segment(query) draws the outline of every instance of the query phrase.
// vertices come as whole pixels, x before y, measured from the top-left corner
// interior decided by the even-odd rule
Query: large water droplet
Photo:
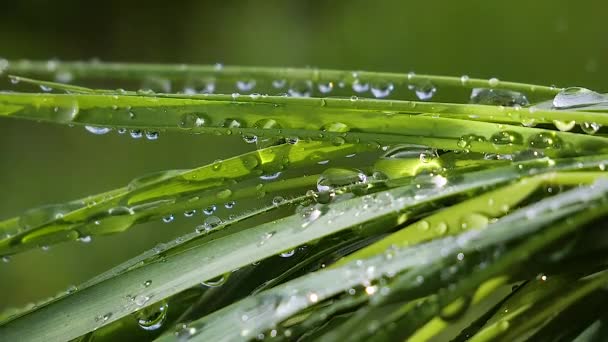
[[[319,177],[317,184],[317,189],[319,192],[323,192],[335,190],[336,188],[359,183],[364,183],[368,180],[366,176],[362,171],[356,169],[336,168],[329,168],[324,171]]]
[[[608,98],[605,96],[594,91],[585,88],[577,87],[571,87],[562,90],[554,97],[553,102],[553,107],[557,109],[561,109],[578,107],[592,105],[604,102],[608,102]]]
[[[152,331],[161,328],[167,317],[168,305],[165,301],[158,304],[142,310],[137,314],[137,322],[140,327],[145,330]]]
[[[487,105],[506,106],[510,107],[519,106],[525,106],[529,105],[529,101],[525,95],[519,92],[509,90],[482,88],[473,88],[471,94],[470,99],[470,103],[477,104]]]
[[[545,149],[549,148],[553,149],[557,149],[562,146],[562,142],[560,138],[553,132],[544,132],[533,135],[529,139],[529,146],[532,148]]]
[[[519,145],[523,143],[523,139],[522,135],[516,132],[512,131],[504,130],[506,131],[500,131],[493,134],[490,138],[493,144],[498,145],[509,145],[514,144]]]

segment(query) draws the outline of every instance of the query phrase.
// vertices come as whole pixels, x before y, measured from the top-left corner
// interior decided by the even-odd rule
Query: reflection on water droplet
[[[534,135],[530,137],[528,143],[531,148],[547,149],[549,148],[553,149],[557,149],[562,146],[562,142],[560,138],[553,132],[543,132]]]
[[[324,94],[330,93],[333,89],[334,87],[334,83],[330,81],[331,82],[323,83],[319,83],[318,86],[319,91]]]
[[[355,92],[360,93],[362,93],[368,91],[370,87],[369,84],[370,83],[363,82],[359,80],[355,80],[352,84],[352,88]]]
[[[165,223],[169,223],[174,221],[174,217],[171,213],[170,215],[168,215],[162,218],[162,221]]]
[[[598,132],[601,127],[601,125],[594,122],[583,122],[580,126],[583,131],[588,134],[594,134]]]
[[[392,83],[388,82],[380,82],[372,84],[371,89],[372,94],[377,98],[382,98],[386,97],[390,95],[394,89],[394,85]]]
[[[250,91],[255,87],[256,83],[256,81],[252,79],[248,80],[240,80],[236,82],[237,89],[242,92],[246,92]]]
[[[203,213],[206,215],[211,215],[217,210],[217,206],[214,204],[208,207],[203,209]]]
[[[493,134],[490,138],[491,142],[496,145],[510,145],[514,144],[519,145],[523,143],[523,139],[522,135],[516,132],[512,131],[504,130],[506,131],[500,131]]]
[[[427,81],[421,84],[415,86],[415,93],[418,98],[422,101],[426,101],[431,100],[434,95],[435,94],[437,89],[436,88],[433,84]]]
[[[105,127],[86,126],[85,125],[85,129],[89,132],[97,135],[101,135],[106,134],[111,131],[111,129],[106,127]]]
[[[270,231],[272,232],[266,232],[262,235],[260,240],[257,245],[259,247],[263,246],[266,242],[272,238],[276,232],[274,231]]]
[[[574,120],[566,122],[565,121],[553,120],[553,122],[556,128],[561,131],[569,131],[573,129],[576,123]]]
[[[608,98],[606,96],[585,88],[577,87],[572,87],[561,90],[554,98],[553,101],[553,107],[557,109],[561,109],[578,107],[592,105],[604,102],[608,102]]]
[[[135,139],[137,139],[142,138],[143,134],[141,130],[140,130],[135,129],[130,131],[130,136]]]
[[[148,140],[157,140],[159,136],[159,133],[154,131],[147,131],[146,130],[145,135]]]
[[[228,201],[230,202],[226,202],[224,205],[226,209],[231,209],[235,206],[236,202],[234,201]]]
[[[156,330],[160,328],[166,319],[168,310],[168,304],[165,302],[161,302],[161,303],[145,309],[138,312],[137,317],[137,322],[140,327],[145,330],[150,331]]]
[[[295,253],[295,249],[291,250],[286,252],[280,253],[280,257],[287,258],[288,258],[294,255]]]
[[[511,107],[520,106],[525,106],[529,105],[529,101],[525,95],[519,92],[509,90],[482,88],[475,88],[471,90],[470,103],[477,104]]]
[[[228,279],[230,274],[228,273],[229,274],[224,274],[214,278],[201,282],[202,285],[208,287],[212,288],[213,287],[219,287],[226,283]]]
[[[288,94],[293,97],[310,97],[312,94],[312,82],[308,80],[296,80],[291,83],[289,88],[288,90]]]
[[[272,86],[277,89],[281,89],[281,88],[285,87],[286,83],[286,80],[284,79],[280,79],[278,80],[273,80],[272,82]]]
[[[317,181],[317,190],[320,192],[324,192],[328,191],[335,190],[335,188],[360,183],[365,183],[367,180],[367,176],[361,171],[356,169],[336,168],[329,168],[322,172]]]

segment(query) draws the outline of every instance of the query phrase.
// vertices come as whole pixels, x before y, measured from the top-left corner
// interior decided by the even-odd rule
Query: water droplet
[[[365,183],[367,179],[366,175],[361,171],[356,169],[334,168],[327,168],[319,177],[317,184],[317,190],[320,192],[331,191],[336,189],[334,188],[361,183]]]
[[[352,88],[355,92],[360,93],[362,93],[368,91],[370,87],[369,84],[370,83],[363,82],[359,80],[354,80],[352,84]]]
[[[201,282],[202,285],[208,287],[212,288],[215,287],[219,287],[226,283],[229,277],[229,272],[228,274],[224,274],[214,278]]]
[[[286,80],[284,79],[280,79],[278,80],[273,80],[272,82],[272,86],[277,89],[281,89],[281,88],[285,87],[286,83]]]
[[[157,140],[159,136],[159,133],[154,131],[147,131],[146,130],[145,135],[148,140]]]
[[[244,127],[244,126],[240,120],[235,119],[227,118],[229,119],[225,119],[222,124],[222,127],[229,128],[235,128]]]
[[[431,83],[427,81],[427,82],[415,86],[415,93],[418,98],[422,101],[427,101],[431,99],[433,99],[432,98],[436,92],[436,87]]]
[[[355,102],[358,101],[358,97],[354,95],[350,97],[351,102]]]
[[[194,216],[196,212],[196,210],[192,209],[193,210],[188,210],[184,212],[184,216],[189,218]]]
[[[125,134],[127,131],[127,129],[125,128],[118,128],[117,131],[118,134]]]
[[[219,217],[215,216],[210,216],[205,219],[205,220],[203,224],[197,227],[197,232],[208,232],[213,229],[219,226],[222,222],[222,221]]]
[[[226,202],[224,205],[226,209],[230,209],[234,208],[234,207],[236,203],[235,201],[229,201],[230,202]]]
[[[144,306],[150,299],[150,297],[145,295],[140,295],[142,294],[138,295],[133,298],[133,302],[138,306]]]
[[[489,86],[491,87],[495,87],[500,83],[499,79],[494,77],[495,78],[490,78],[488,81]]]
[[[256,81],[252,79],[248,80],[240,80],[236,82],[237,89],[242,92],[246,92],[250,91],[255,87],[256,83]]]
[[[258,141],[258,137],[255,135],[244,134],[242,137],[245,142],[249,144],[256,143]]]
[[[301,216],[303,220],[302,227],[303,228],[305,228],[313,222],[317,220],[322,214],[322,212],[317,205],[310,205],[312,206],[302,207],[297,210],[297,211]]]
[[[161,303],[145,309],[138,312],[137,317],[137,322],[140,327],[145,330],[149,331],[153,331],[159,329],[167,318],[168,304],[165,302],[161,302]]]
[[[4,263],[9,263],[10,261],[10,256],[4,256],[3,255],[2,260]]]
[[[469,80],[470,79],[468,75],[462,75],[460,78],[461,83],[463,86],[467,84]]]
[[[500,131],[493,134],[490,138],[491,142],[496,145],[511,145],[513,144],[520,145],[523,143],[523,139],[522,135],[516,132],[512,131],[504,130],[506,131]]]
[[[87,235],[85,236],[80,237],[79,236],[78,241],[85,243],[90,243],[92,241],[92,237],[89,235]]]
[[[112,314],[113,313],[105,313],[107,314],[97,316],[95,317],[95,321],[98,322],[105,322],[109,320],[111,318]]]
[[[171,215],[168,215],[162,218],[162,221],[165,223],[169,223],[174,221],[174,215],[170,214]]]
[[[295,253],[295,249],[291,250],[286,252],[280,253],[280,257],[287,258],[292,257]]]
[[[257,245],[259,247],[261,247],[263,245],[275,235],[277,233],[274,231],[270,231],[272,232],[266,232],[262,235],[260,240]]]
[[[39,85],[40,89],[44,92],[51,92],[53,89],[50,87],[46,85],[41,85],[43,84]]]
[[[285,200],[284,198],[280,196],[277,196],[273,198],[272,203],[273,205],[277,206],[283,203]]]
[[[308,80],[296,80],[291,83],[289,88],[288,90],[288,94],[293,97],[310,97],[312,94],[312,82]]]
[[[85,129],[90,132],[94,134],[99,134],[97,135],[105,134],[113,130],[107,127],[86,126],[84,126]]]
[[[330,81],[331,82],[323,83],[319,83],[318,86],[319,91],[324,94],[330,93],[333,89],[334,87],[334,83]]]
[[[608,102],[608,98],[605,96],[594,91],[585,88],[577,87],[571,87],[562,90],[554,97],[553,102],[553,107],[557,109],[561,109],[579,107],[598,104],[604,102]]]
[[[532,148],[545,149],[549,148],[556,149],[560,148],[562,145],[561,139],[553,132],[543,132],[534,135],[529,138],[529,146]]]
[[[583,131],[588,134],[594,134],[598,132],[601,127],[601,125],[594,122],[583,122],[580,126]]]
[[[325,124],[322,128],[323,131],[341,133],[345,133],[349,131],[350,127],[347,125],[343,123],[339,122],[333,122],[331,123]]]
[[[211,215],[217,210],[217,206],[213,204],[208,207],[203,209],[203,213],[206,215]]]
[[[566,122],[566,121],[553,120],[553,122],[556,128],[561,131],[569,131],[573,129],[576,123],[574,120]]]
[[[130,131],[130,136],[135,139],[137,139],[142,138],[143,134],[141,130],[140,130],[135,129]]]
[[[276,172],[271,174],[267,174],[259,176],[259,178],[266,181],[270,180],[274,180],[278,178],[279,178],[282,173],[279,171]]]
[[[519,92],[509,90],[481,88],[475,88],[471,90],[470,103],[477,104],[511,107],[520,106],[525,106],[529,105],[529,101],[525,95]]]
[[[386,97],[390,95],[394,89],[394,85],[392,83],[388,82],[378,82],[380,83],[376,83],[372,84],[371,89],[371,93],[377,98],[382,98]]]

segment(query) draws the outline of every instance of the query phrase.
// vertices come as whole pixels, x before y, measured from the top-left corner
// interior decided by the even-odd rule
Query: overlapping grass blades
[[[146,252],[32,309],[17,311],[0,323],[0,337],[9,340],[112,340],[116,338],[178,340],[320,339],[389,340],[469,339],[483,341],[499,339],[507,341],[595,336],[603,314],[576,315],[586,301],[605,297],[607,247],[593,222],[600,222],[607,213],[608,189],[604,172],[608,157],[608,142],[599,127],[608,123],[604,110],[582,106],[557,110],[545,104],[564,89],[465,77],[301,69],[19,61],[0,63],[16,83],[52,88],[54,93],[0,92],[0,116],[61,124],[156,132],[230,134],[260,141],[258,150],[191,170],[174,170],[138,178],[125,187],[64,204],[35,209],[0,223],[0,255],[16,254],[38,246],[124,231],[135,224],[223,201],[296,191],[300,194],[206,226]],[[470,104],[467,97],[442,102],[412,101],[411,94],[421,91],[428,101],[437,87],[451,89],[459,96],[474,87],[524,93],[533,103],[525,106]],[[379,161],[358,165],[367,175],[329,185],[321,182],[325,174],[304,174],[309,166],[359,152],[387,153]],[[259,288],[246,293],[213,297],[224,288],[201,290],[199,284],[235,272],[235,286],[251,282]],[[58,82],[92,85],[101,80],[154,87],[137,91],[97,89]],[[135,333],[137,315],[150,310],[161,323],[145,335]],[[296,263],[273,263],[273,256],[305,246],[311,250]],[[246,181],[287,169],[294,175],[260,185]],[[261,261],[277,271],[267,278],[243,272]],[[598,236],[592,248],[581,250],[575,237]],[[262,224],[246,224],[263,212],[273,217]],[[593,131],[573,129],[573,122],[595,126]],[[419,157],[395,152],[401,150],[424,151]],[[454,323],[468,311],[472,316],[463,324]],[[522,284],[509,295],[503,289],[512,284]],[[486,303],[495,297],[499,300],[488,312]],[[577,317],[571,328],[558,323]],[[557,131],[554,126],[569,126],[570,132]]]

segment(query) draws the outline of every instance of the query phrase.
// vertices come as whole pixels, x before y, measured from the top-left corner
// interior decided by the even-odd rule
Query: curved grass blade
[[[212,65],[183,65],[120,63],[83,62],[35,61],[21,60],[23,61],[8,61],[4,71],[9,73],[33,76],[53,77],[59,79],[68,74],[70,79],[97,78],[105,79],[112,78],[141,81],[153,77],[174,81],[191,81],[195,79],[218,83],[229,83],[238,90],[236,82],[246,82],[248,87],[240,87],[244,92],[250,86],[257,91],[263,84],[267,88],[281,90],[285,86],[293,86],[295,82],[304,82],[306,89],[324,85],[330,90],[340,82],[349,89],[365,88],[369,89],[374,87],[391,89],[397,87],[419,86],[428,82],[437,87],[470,88],[498,88],[529,93],[541,97],[552,97],[559,92],[560,88],[501,81],[494,79],[489,80],[464,77],[455,77],[417,74],[357,71],[347,71],[320,69],[256,67]],[[280,82],[283,86],[277,87]],[[251,86],[251,80],[255,81]]]
[[[524,127],[410,114],[419,113],[420,109],[399,110],[394,108],[399,101],[364,100],[378,108],[368,109],[354,101],[342,99],[312,99],[273,97],[258,98],[244,101],[220,95],[203,99],[195,98],[190,99],[124,95],[54,94],[30,94],[6,93],[0,95],[0,115],[67,124],[76,124],[106,127],[156,130],[184,130],[214,134],[239,134],[270,138],[296,137],[301,139],[328,140],[338,145],[345,142],[382,144],[399,142],[422,144],[442,149],[507,154],[532,148],[541,150],[547,155],[561,154],[565,151],[587,153],[605,150],[608,145],[608,139],[594,136]],[[437,108],[432,112],[441,112],[441,104],[428,104]],[[416,103],[403,102],[406,107]],[[484,106],[495,112],[496,107]]]
[[[432,115],[447,118],[455,118],[473,121],[481,121],[503,123],[519,125],[554,124],[573,122],[586,123],[593,123],[599,125],[604,125],[608,124],[605,113],[594,107],[581,107],[562,109],[556,109],[545,103],[539,103],[527,108],[472,104],[413,101],[397,101],[357,99],[357,109],[376,110],[388,109],[402,113]],[[60,83],[38,80],[10,75],[12,80],[64,91],[70,93],[109,95],[124,95],[195,99],[217,100],[225,99],[227,95],[150,93],[120,90],[94,89]],[[314,99],[298,98],[283,98],[274,101],[278,103],[315,103]],[[256,100],[262,96],[257,95],[240,96],[233,94],[232,99],[241,101]]]
[[[445,235],[454,235],[467,230],[486,228],[489,223],[510,211],[542,185],[550,184],[565,186],[576,186],[584,184],[591,184],[601,177],[608,177],[605,172],[570,172],[566,173],[549,173],[527,178],[523,180],[477,196],[476,197],[448,207],[434,214],[416,222],[385,238],[342,259],[331,267],[351,261],[383,253],[391,247],[403,247],[429,240]],[[470,208],[475,208],[473,212]]]
[[[375,321],[378,327],[389,327],[384,338],[401,339],[408,337],[413,340],[423,340],[431,336],[425,329],[421,329],[442,307],[441,303],[453,303],[487,280],[502,275],[509,275],[510,269],[544,247],[581,227],[581,223],[590,221],[606,213],[608,209],[605,205],[589,209],[588,205],[603,200],[608,192],[608,182],[600,180],[589,187],[577,188],[544,200],[506,216],[486,229],[479,231],[469,231],[462,234],[478,234],[486,239],[513,239],[521,234],[529,235],[555,221],[558,217],[569,218],[564,223],[555,225],[531,236],[476,272],[465,273],[464,277],[453,282],[450,291],[438,292],[416,304],[406,303],[398,310],[382,319],[375,313],[389,302],[408,302],[406,293],[414,291],[419,286],[415,279],[420,275],[430,278],[432,273],[448,267],[456,260],[456,253],[443,253],[446,263],[439,265],[435,271],[424,268],[411,271],[396,279],[388,295],[371,302],[372,305],[362,309],[348,321],[327,336],[328,340],[348,336],[353,339],[362,339],[371,332],[357,329],[358,335],[354,336],[352,327],[367,322]],[[488,240],[478,240],[473,244],[467,244],[458,252],[475,258],[476,253],[482,250]],[[429,295],[435,290],[429,289]],[[432,288],[429,283],[424,286]]]
[[[235,196],[243,196],[251,193],[254,189],[240,189],[234,185],[237,181],[283,170],[288,167],[293,168],[313,164],[320,160],[332,159],[353,153],[369,150],[365,145],[344,144],[337,146],[321,142],[302,142],[294,145],[284,144],[252,152],[191,170],[177,170],[145,176],[131,182],[129,186],[62,205],[48,206],[32,210],[19,217],[0,222],[0,231],[3,237],[0,241],[0,255],[6,255],[43,245],[86,237],[93,235],[119,232],[129,228],[134,224],[176,209],[196,205],[209,200],[202,199],[194,194],[203,191],[212,191],[209,195],[218,200],[228,201]],[[315,184],[310,177],[295,181],[293,185]],[[267,189],[256,190],[280,190],[281,186],[266,185]]]
[[[504,182],[519,176],[519,168],[511,167],[463,175],[458,181],[445,188],[437,188],[433,180],[428,180],[430,187],[420,191],[421,180],[415,184],[332,204],[326,209],[314,207],[315,215],[295,215],[222,237],[177,253],[156,256],[158,261],[134,269],[85,288],[4,324],[0,328],[0,333],[9,336],[38,336],[43,333],[51,340],[73,338],[123,317],[144,306],[129,298],[149,298],[144,304],[148,305],[184,290],[202,281],[213,278],[250,263],[346,229],[352,229],[365,224],[365,229],[389,228],[408,218],[402,213],[408,208],[449,196]],[[67,326],[62,323],[70,317],[80,317],[79,321]],[[148,280],[152,281],[148,287],[143,286]],[[52,336],[47,330],[54,326]],[[27,326],[27,332],[22,331]]]

